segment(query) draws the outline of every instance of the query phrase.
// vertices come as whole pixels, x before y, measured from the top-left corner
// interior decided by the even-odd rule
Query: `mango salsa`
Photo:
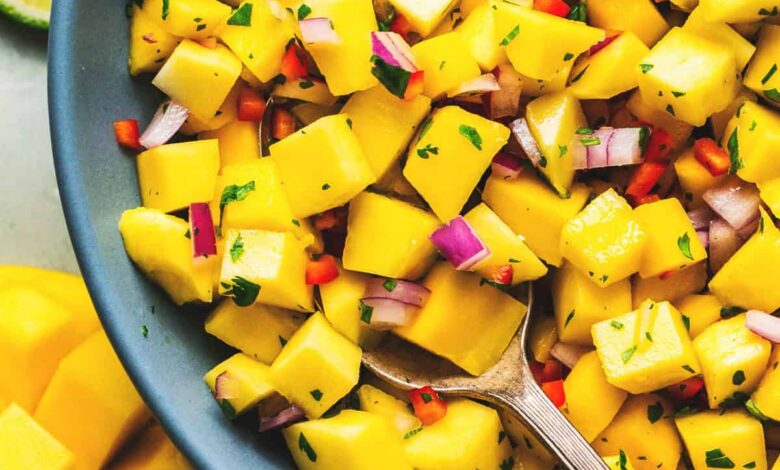
[[[587,14],[592,25],[609,31],[627,31],[632,33],[644,42],[648,47],[652,47],[669,29],[669,24],[656,8],[651,0],[623,0],[619,3],[609,0],[589,0],[587,4]]]
[[[605,47],[596,54],[590,55],[577,62],[571,72],[572,79],[570,87],[570,91],[579,99],[608,99],[637,87],[637,81],[633,72],[634,68],[645,55],[649,52],[649,48],[635,35],[629,31],[620,34]]]
[[[683,152],[674,162],[674,169],[681,187],[684,192],[684,197],[688,202],[689,208],[695,209],[705,206],[702,196],[705,191],[715,186],[725,178],[725,175],[713,176],[696,158],[692,147]]]
[[[694,468],[746,468],[767,469],[767,460],[761,423],[743,411],[734,410],[725,412],[709,411],[675,419],[675,423],[684,442]]]
[[[338,277],[330,282],[319,286],[319,291],[322,303],[322,309],[326,319],[330,322],[334,329],[354,343],[362,347],[370,346],[379,342],[383,336],[383,332],[369,329],[367,324],[361,320],[360,300],[364,297],[366,286],[370,276],[361,273],[350,271],[340,267]]]
[[[63,445],[54,438],[21,408],[15,403],[0,411],[0,467],[10,469],[26,469],[71,470],[75,469],[73,454]]]
[[[424,94],[434,100],[441,97],[465,81],[478,77],[480,73],[480,69],[475,59],[470,54],[464,53],[468,46],[461,32],[452,32],[427,39],[416,44],[411,48],[419,68],[424,71]]]
[[[635,309],[646,300],[650,299],[659,301],[666,300],[670,302],[675,302],[689,295],[701,292],[706,287],[708,276],[706,263],[698,263],[685,269],[666,275],[644,279],[639,276],[634,276],[632,280],[632,304]]]
[[[389,419],[402,437],[406,437],[408,433],[419,432],[422,426],[421,422],[410,410],[408,404],[392,396],[373,386],[367,384],[361,386],[358,390],[358,394],[361,410],[383,416]]]
[[[269,366],[257,361],[242,353],[237,353],[216,366],[205,375],[204,379],[213,394],[217,394],[217,382],[219,381],[220,392],[230,396],[226,398],[222,398],[219,404],[228,417],[232,419],[257,405],[260,401],[270,396],[275,391],[269,380]]]

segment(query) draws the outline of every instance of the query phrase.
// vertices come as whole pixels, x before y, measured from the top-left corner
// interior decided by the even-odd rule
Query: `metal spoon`
[[[529,310],[517,334],[513,339],[498,362],[481,376],[475,377],[467,374],[447,361],[437,357],[410,343],[391,335],[376,350],[363,352],[363,365],[381,379],[397,387],[407,390],[431,385],[437,392],[452,396],[462,396],[485,401],[508,410],[528,428],[568,470],[607,470],[608,466],[588,443],[549,400],[536,383],[529,368],[525,346],[533,310],[533,295],[529,293]]]

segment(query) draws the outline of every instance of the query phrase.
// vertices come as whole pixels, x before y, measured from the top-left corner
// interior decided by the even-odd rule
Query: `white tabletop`
[[[46,34],[16,25],[0,15],[0,264],[27,264],[74,272],[78,269],[68,236],[57,190],[53,165],[48,124],[46,84]]]

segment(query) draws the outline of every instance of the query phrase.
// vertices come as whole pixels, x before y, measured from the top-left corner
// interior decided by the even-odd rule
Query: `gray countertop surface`
[[[47,93],[47,34],[15,24],[0,14],[0,264],[18,264],[33,265],[74,272],[79,272],[68,235],[57,189],[53,164],[48,122]]]

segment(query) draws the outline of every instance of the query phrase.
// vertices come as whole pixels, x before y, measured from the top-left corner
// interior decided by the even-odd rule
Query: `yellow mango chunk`
[[[780,114],[756,103],[746,101],[736,114],[737,128],[724,136],[723,143],[729,153],[731,153],[732,141],[738,145],[737,161],[737,175],[744,180],[757,183],[771,180],[780,176],[780,169],[777,168],[774,150],[780,143]]]
[[[691,135],[693,130],[693,126],[672,116],[664,110],[660,110],[648,103],[644,101],[639,90],[636,90],[630,97],[626,104],[626,108],[636,117],[641,120],[662,128],[672,135],[678,144],[686,142]]]
[[[418,32],[421,36],[426,37],[435,29],[457,4],[451,0],[427,0],[423,2],[416,0],[391,0],[390,2],[397,12],[405,17],[412,26],[414,31]]]
[[[632,309],[631,298],[631,284],[628,278],[606,287],[601,287],[594,283],[587,275],[583,274],[571,264],[565,263],[553,276],[553,300],[557,330],[561,341],[568,343],[587,345],[593,345],[591,329],[594,324],[627,313]]]
[[[758,184],[761,199],[775,216],[780,215],[780,178],[777,178]]]
[[[593,446],[600,455],[617,455],[623,450],[635,469],[640,470],[676,470],[682,449],[682,444],[672,421],[664,418],[674,412],[672,405],[659,395],[645,394],[629,397],[613,421],[593,442]],[[657,419],[651,422],[649,418],[651,406],[654,417],[660,415]]]
[[[633,71],[640,60],[649,52],[649,48],[635,35],[630,30],[619,34],[617,38],[597,53],[586,57],[578,62],[571,72],[572,79],[570,90],[578,99],[608,99],[637,87],[637,81]]]
[[[159,424],[153,424],[147,428],[125,448],[117,461],[111,466],[111,470],[189,470],[193,468],[186,459],[167,436],[164,429]]]
[[[270,147],[271,157],[276,161],[294,214],[298,217],[302,218],[343,205],[376,180],[364,152],[356,135],[349,126],[348,117],[345,113],[322,118],[280,141]]]
[[[455,88],[462,83],[479,76],[481,72],[478,63],[470,54],[466,53],[468,46],[461,32],[452,32],[427,39],[416,44],[411,48],[419,69],[424,71],[424,94],[434,100],[441,97],[447,92]]]
[[[291,402],[302,408],[310,419],[317,419],[357,384],[362,354],[360,348],[341,335],[332,327],[321,313],[314,313],[291,338],[274,361],[270,370],[270,379],[275,389]]]
[[[770,16],[777,16],[777,10],[773,9],[778,5],[775,1],[769,0],[699,0],[699,7],[702,11],[703,16],[710,22],[731,23],[744,23],[763,20]]]
[[[36,470],[40,469],[53,470],[70,470],[75,469],[73,454],[30,417],[23,409],[16,404],[12,404],[0,412],[0,468],[19,470]]]
[[[371,72],[372,67],[371,60],[372,54],[370,32],[378,30],[375,14],[371,0],[320,0],[306,3],[311,7],[310,18],[329,18],[339,39],[337,44],[304,44],[305,48],[310,52],[319,70],[325,77],[330,91],[337,96],[346,95],[375,86],[378,82]]]
[[[35,413],[36,421],[73,452],[76,458],[76,469],[89,470],[102,467],[149,418],[150,414],[124,370],[104,333],[100,331],[94,334],[62,360]]]
[[[183,220],[163,213],[157,210],[144,208],[137,208],[123,212],[119,222],[119,228],[128,256],[146,276],[163,288],[177,305],[195,301],[210,303],[212,299],[212,283],[211,279],[212,263],[208,261],[193,263],[191,240],[186,237],[190,225]]]
[[[247,307],[239,307],[230,299],[226,299],[210,314],[205,323],[206,332],[218,338],[222,341],[256,360],[269,364],[277,357],[283,347],[302,324],[305,319],[301,314],[262,304],[257,304]]]
[[[230,50],[223,46],[210,49],[192,41],[184,40],[176,48],[152,81],[155,86],[189,110],[197,118],[206,122],[213,118],[238,79],[242,68],[241,63]]]
[[[225,18],[229,16],[231,11],[230,7],[216,0],[151,0],[143,3],[143,11],[163,29],[174,35],[192,39],[202,39],[212,35]],[[194,21],[197,17],[201,21]]]
[[[707,327],[693,342],[693,346],[700,363],[707,392],[710,407],[714,409],[728,399],[750,394],[758,384],[767,366],[772,347],[771,343],[745,328],[745,314],[717,322]]]
[[[434,261],[437,252],[428,237],[440,224],[439,220],[428,212],[404,202],[373,193],[363,192],[350,203],[348,226],[343,258],[344,267],[349,270],[358,271],[393,278],[416,279],[426,272]]]
[[[765,416],[776,421],[780,418],[780,346],[775,345],[766,370],[758,386],[754,392],[751,398],[753,405]]]
[[[352,128],[362,147],[374,174],[378,177],[385,175],[392,165],[396,163],[408,145],[420,123],[430,110],[430,98],[420,95],[408,100],[402,100],[393,95],[382,86],[377,86],[370,89],[358,92],[351,96],[341,111],[349,117]]]
[[[667,302],[655,303],[648,300],[635,311],[595,324],[592,331],[594,343],[609,383],[634,394],[646,393],[680,382],[698,374],[701,369],[680,312]]]
[[[333,418],[309,421],[295,424],[283,430],[283,435],[297,465],[302,470],[362,470],[370,468],[374,470],[412,470],[404,453],[401,437],[385,417],[362,411],[344,410]]]
[[[233,164],[253,161],[259,159],[259,132],[258,125],[253,122],[235,120],[223,126],[216,130],[207,131],[203,132],[198,135],[199,140],[206,140],[215,139],[218,141],[220,161],[220,169]]]
[[[557,93],[565,89],[573,67],[574,61],[567,61],[561,69],[551,78],[547,80],[534,79],[530,77],[520,74],[522,81],[522,95],[536,97],[549,94]]]
[[[580,128],[587,127],[587,121],[582,110],[580,103],[574,95],[567,91],[545,95],[530,102],[527,107],[526,114],[528,125],[541,151],[540,170],[559,194],[564,198],[568,198],[570,194],[570,188],[574,174],[572,162],[572,152],[568,151],[572,146],[576,131]]]
[[[408,404],[392,396],[373,386],[367,384],[361,386],[357,391],[361,410],[382,416],[388,418],[397,430],[400,436],[405,437],[411,432],[421,429],[422,425],[420,421],[410,410]]]
[[[473,375],[479,375],[496,363],[514,335],[527,310],[526,306],[498,289],[481,281],[479,276],[457,271],[447,263],[440,263],[434,267],[422,284],[433,292],[414,321],[408,325],[395,329],[397,334],[437,355],[444,357]]]
[[[745,74],[744,85],[765,98],[775,106],[780,106],[780,74],[777,73],[780,50],[778,43],[780,39],[780,25],[772,25],[768,24],[762,27],[760,36],[757,45],[757,50]]]
[[[734,52],[737,63],[737,69],[742,71],[750,60],[757,48],[751,42],[744,38],[727,24],[707,21],[701,8],[697,8],[691,12],[682,29],[687,30],[706,39],[710,40],[730,49]]]
[[[323,117],[331,115],[338,114],[340,110],[338,104],[334,106],[324,106],[311,103],[300,103],[292,107],[291,111],[300,122],[305,126],[313,123]]]
[[[512,286],[524,281],[539,279],[547,273],[546,267],[527,246],[523,236],[516,235],[486,204],[482,203],[470,210],[464,217],[490,251],[490,255],[471,269],[484,277],[489,277],[494,267],[509,264],[513,267]]]
[[[511,180],[494,177],[489,177],[482,195],[483,199],[514,232],[525,237],[525,241],[534,253],[547,263],[557,267],[561,265],[560,239],[562,227],[583,208],[590,194],[588,187],[579,183],[571,187],[571,196],[565,199],[561,198],[534,175],[529,172],[522,172],[518,178]]]
[[[164,30],[140,8],[135,3],[132,7],[132,17],[130,25],[129,66],[130,74],[134,76],[142,73],[159,71],[163,63],[179,43],[180,39]]]
[[[195,135],[203,132],[217,130],[230,123],[237,120],[237,110],[240,94],[246,85],[241,81],[237,81],[218,109],[211,118],[203,120],[190,113],[187,119],[181,128],[180,133],[184,135]]]
[[[210,201],[214,197],[217,175],[220,165],[219,145],[217,140],[203,140],[162,145],[145,151],[139,154],[136,159],[140,194],[144,207],[158,209],[163,212],[171,212],[187,208],[190,203]]]
[[[271,93],[272,96],[281,97],[320,105],[326,107],[334,106],[339,98],[332,95],[326,83],[320,80],[304,78],[306,79],[287,80],[283,83],[276,85]]]
[[[724,307],[717,298],[711,294],[693,294],[684,297],[674,302],[674,306],[680,311],[683,316],[683,320],[686,326],[691,325],[688,329],[691,338],[695,339],[705,328],[721,319],[721,311]]]
[[[497,66],[508,61],[505,50],[501,45],[503,37],[499,37],[498,30],[496,26],[495,15],[496,11],[493,7],[494,3],[490,1],[484,1],[475,8],[456,29],[462,36],[467,46],[469,52],[483,71],[491,71]],[[460,7],[462,14],[464,9],[462,2]]]
[[[714,136],[716,141],[722,141],[725,132],[730,120],[735,116],[737,110],[741,108],[743,103],[747,101],[756,102],[757,98],[754,93],[746,88],[742,88],[732,103],[723,110],[712,115],[711,119]]]
[[[313,311],[313,296],[312,287],[305,284],[306,266],[309,260],[302,243],[289,232],[284,233],[259,230],[239,230],[231,229],[226,232],[224,244],[226,254],[223,258],[220,281],[220,294],[231,296],[238,305],[260,303],[300,311]]]
[[[627,31],[631,32],[644,42],[648,47],[652,47],[669,30],[669,26],[664,18],[658,11],[651,0],[624,0],[618,3],[611,0],[592,0],[587,3],[588,20],[592,25],[606,30]]]
[[[695,469],[720,468],[754,468],[760,470],[767,470],[767,461],[763,430],[760,422],[739,409],[724,412],[710,411],[674,419],[675,423],[684,442],[692,463]]]
[[[603,457],[603,459],[610,469],[617,470],[633,470],[634,468],[627,456],[623,453],[616,455]]]
[[[706,204],[701,197],[705,191],[715,186],[725,178],[726,175],[714,176],[696,159],[693,146],[683,152],[674,162],[674,168],[680,184],[691,209],[702,208]]]
[[[601,29],[588,26],[584,23],[563,18],[507,2],[501,2],[496,5],[496,26],[501,45],[504,46],[509,60],[517,71],[534,79],[548,80],[554,76],[564,67],[567,56],[577,57],[604,38],[606,33]],[[543,44],[546,46],[529,48],[528,44]]]
[[[220,385],[226,388],[221,392],[229,394],[230,398],[223,398],[219,404],[229,419],[233,419],[237,416],[254,407],[262,400],[270,396],[275,391],[269,380],[269,366],[257,361],[242,353],[237,353],[216,366],[204,376],[204,380],[213,394],[216,394],[216,379],[221,376]]]
[[[511,457],[512,450],[508,439],[503,438],[503,429],[497,412],[491,408],[468,399],[451,399],[447,405],[447,414],[441,419],[426,427],[404,442],[405,450],[411,464],[416,470],[428,470],[445,469],[460,470],[480,468],[491,469],[512,468]]]
[[[732,49],[703,38],[687,30],[675,27],[640,61],[635,70],[642,98],[647,104],[676,118],[695,126],[702,126],[710,115],[722,110],[734,100],[740,88],[735,56]]]
[[[536,321],[532,322],[529,341],[529,347],[532,353],[533,358],[538,362],[544,363],[548,361],[551,356],[550,353],[554,346],[559,340],[555,318],[547,316],[543,316]]]
[[[565,415],[588,442],[593,441],[609,424],[620,409],[627,397],[626,392],[608,383],[597,354],[595,351],[583,355],[564,381],[564,388],[566,395]]]
[[[700,292],[704,289],[708,278],[706,263],[699,263],[667,276],[644,279],[639,276],[634,276],[632,283],[632,302],[633,308],[638,308],[640,304],[649,299],[653,300],[674,302],[686,296]]]
[[[369,329],[367,324],[361,320],[360,301],[364,296],[366,285],[370,276],[339,267],[339,276],[330,282],[318,286],[324,315],[334,328],[352,342],[360,346],[369,346],[378,343],[384,335],[381,331]]]
[[[510,131],[506,126],[469,112],[455,106],[448,106],[439,109],[432,115],[430,123],[424,125],[416,143],[411,146],[403,173],[412,185],[428,203],[435,214],[443,221],[448,221],[458,215],[496,154],[508,141]]]
[[[567,222],[563,229],[561,237],[561,254],[583,273],[587,273],[590,279],[599,286],[605,287],[624,279],[640,269],[647,234],[640,224],[634,212],[625,200],[611,188],[594,199],[575,217]]]

